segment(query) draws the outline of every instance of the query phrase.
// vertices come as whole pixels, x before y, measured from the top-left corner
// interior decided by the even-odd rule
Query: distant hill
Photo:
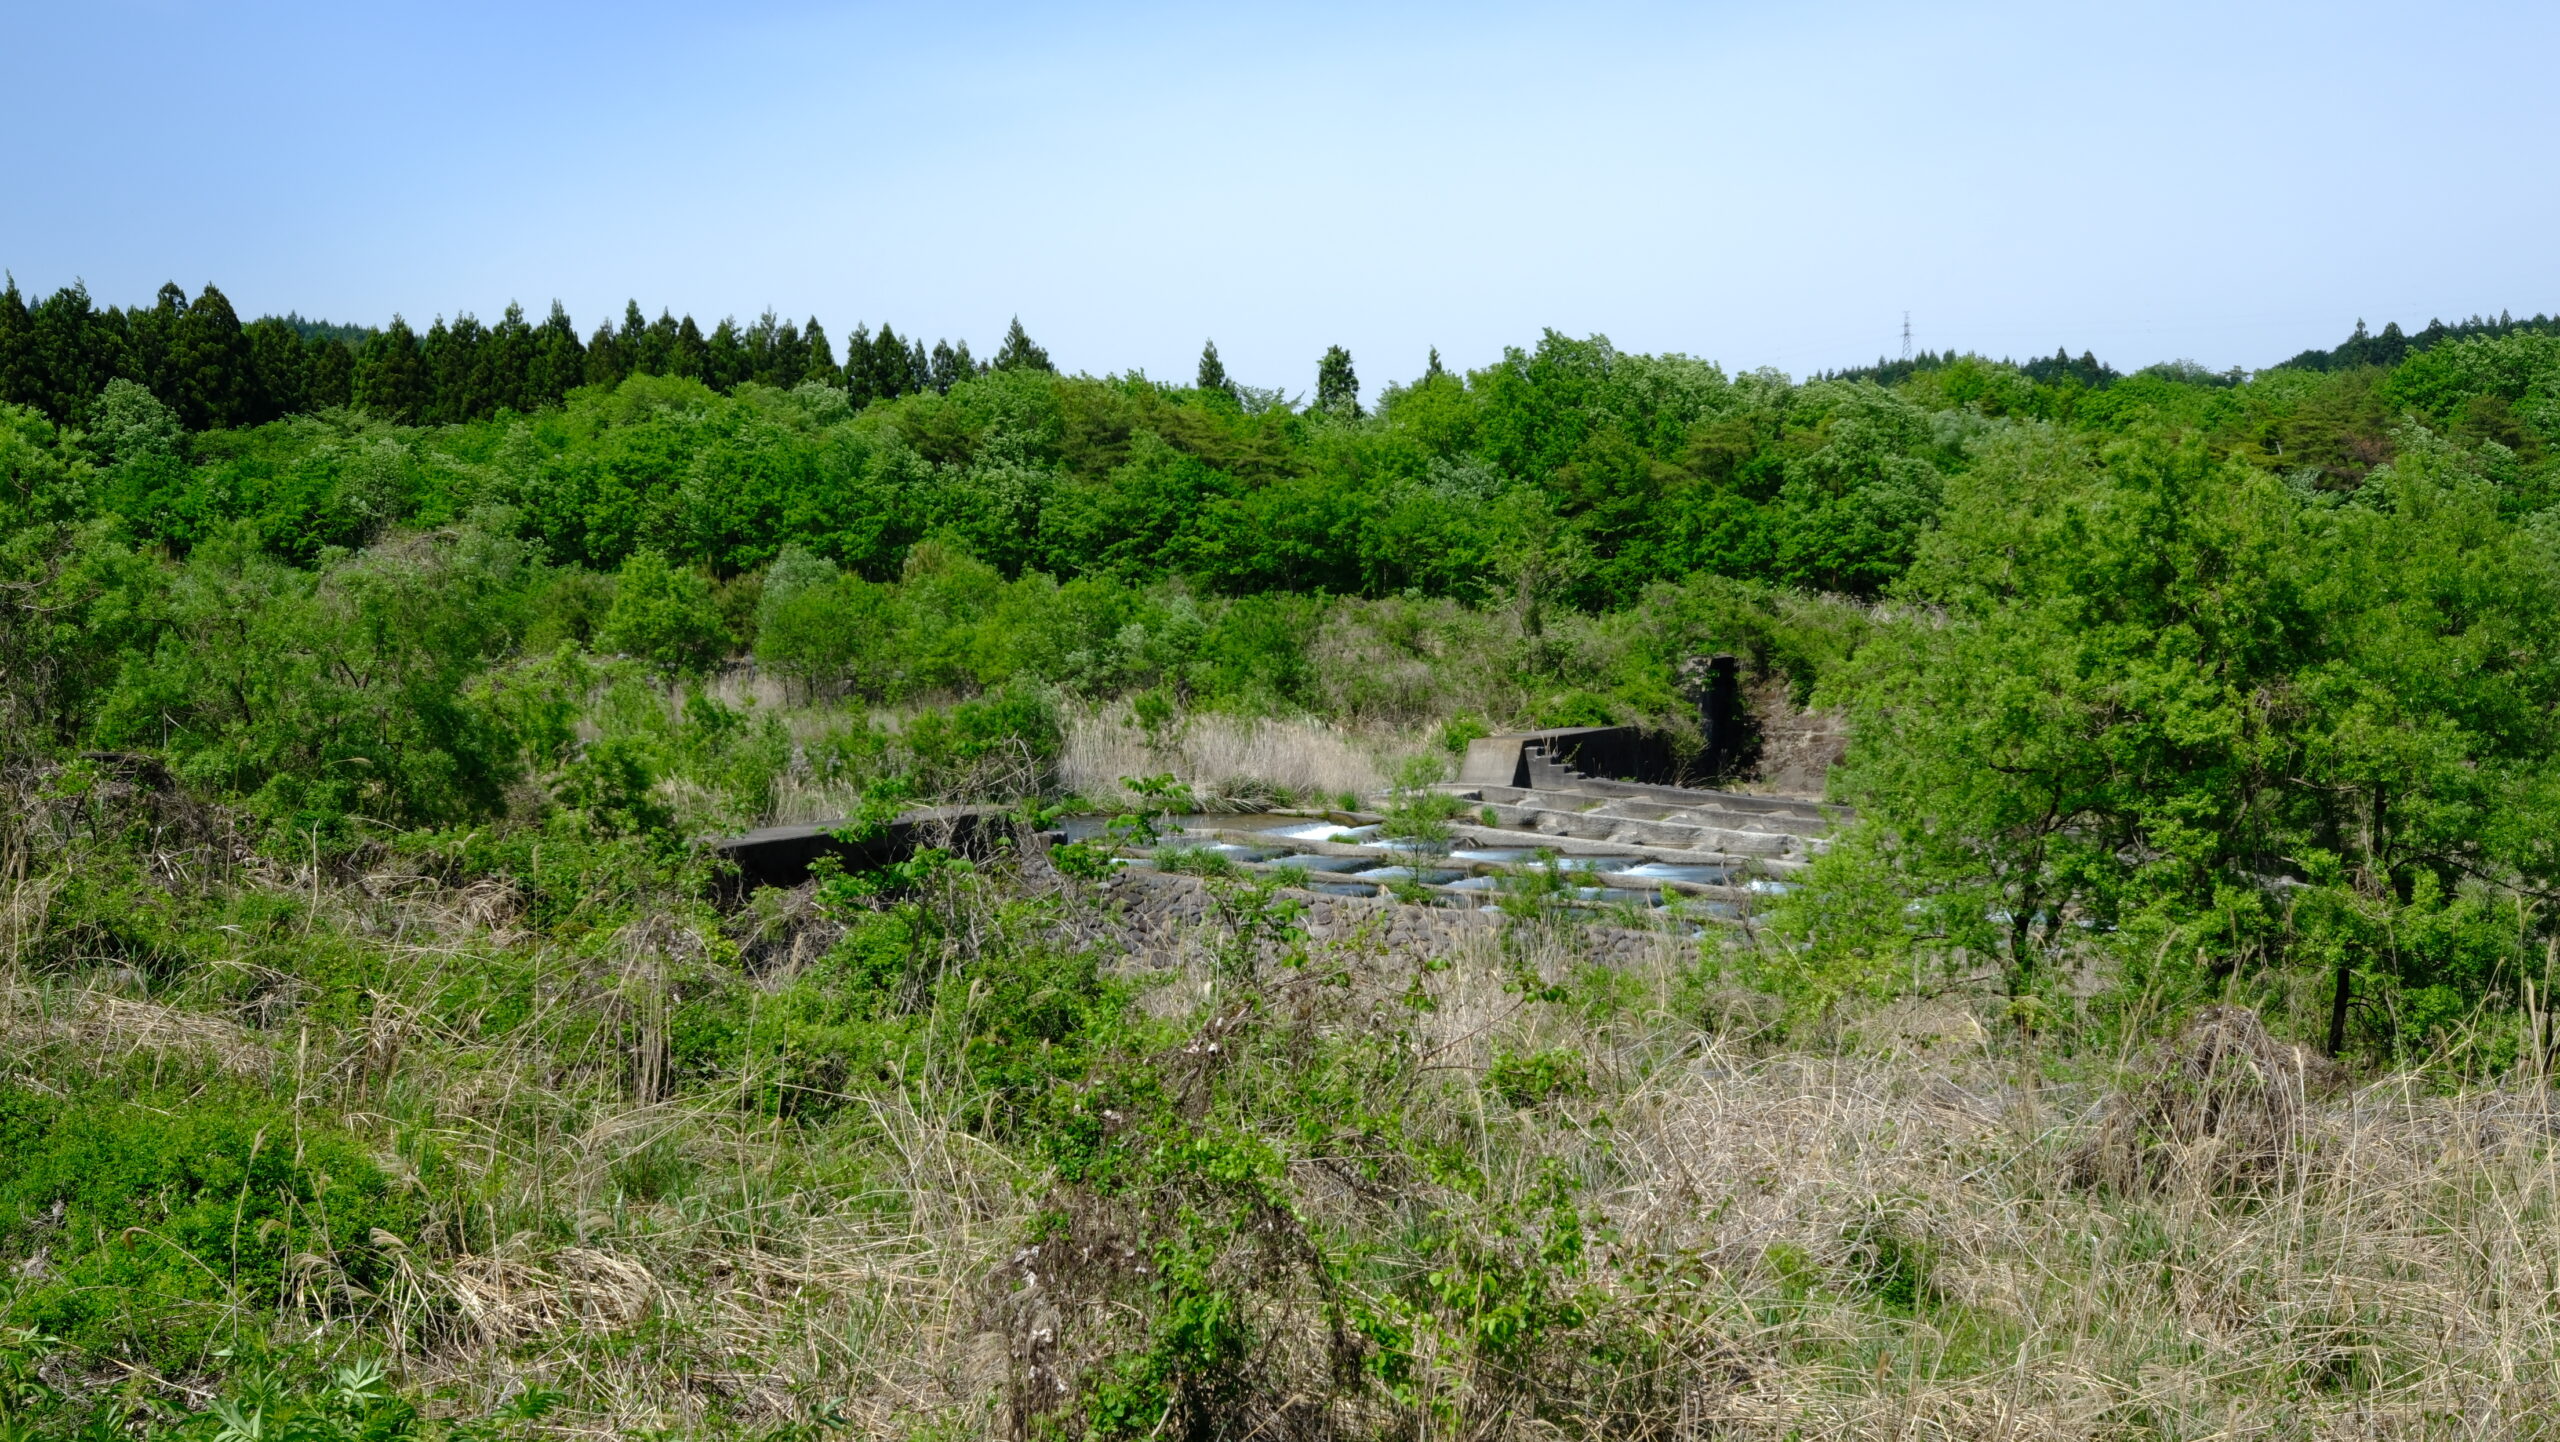
[[[358,348],[379,332],[377,326],[342,324],[302,317],[297,313],[289,312],[281,317],[271,316],[262,319],[278,321],[294,330],[306,344],[323,341],[331,341]]]
[[[2078,358],[2071,357],[2065,348],[2058,348],[2053,356],[2032,358],[2024,363],[2004,358],[1999,364],[2012,367],[2036,382],[2051,384],[2073,381],[2088,389],[2101,390],[2121,379],[2123,374],[2086,351]],[[1835,380],[1864,380],[1888,387],[1957,362],[1961,353],[1951,349],[1941,353],[1923,351],[1907,359],[1891,360],[1881,358],[1871,366],[1824,372],[1817,378]]]
[[[2476,316],[2451,325],[2433,318],[2425,329],[2413,335],[2403,332],[2397,322],[2387,323],[2380,334],[2371,334],[2362,318],[2357,321],[2353,335],[2334,349],[2307,349],[2281,364],[2281,368],[2326,372],[2372,366],[2389,367],[2445,341],[2480,336],[2501,336],[2519,332],[2553,333],[2560,330],[2560,319],[2539,314],[2527,319],[2516,319],[2504,312],[2494,320]]]

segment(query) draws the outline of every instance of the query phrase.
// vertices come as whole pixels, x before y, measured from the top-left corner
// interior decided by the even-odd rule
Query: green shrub
[[[1486,1086],[1513,1107],[1528,1107],[1559,1098],[1581,1094],[1589,1090],[1587,1063],[1579,1053],[1563,1049],[1550,1049],[1529,1053],[1499,1051],[1486,1072]]]
[[[1441,750],[1454,757],[1463,757],[1471,742],[1493,734],[1491,727],[1481,718],[1471,713],[1463,713],[1442,723],[1434,737],[1435,744]]]
[[[1002,800],[1037,794],[1053,786],[1065,734],[1055,706],[1046,696],[1026,688],[1016,688],[920,715],[907,724],[900,738],[913,761],[915,784],[925,794]]]
[[[964,963],[947,954],[929,907],[901,906],[857,915],[828,955],[777,995],[762,995],[739,983],[697,985],[679,1007],[673,1030],[674,1060],[686,1074],[700,1078],[748,1076],[763,1107],[794,1115],[825,1116],[862,1088],[923,1087],[928,1077],[912,1068],[933,1049],[945,1057],[932,1077],[935,1104],[1008,1131],[1023,1100],[1064,1079],[1081,1075],[1095,1049],[1127,1027],[1128,984],[1105,977],[1094,954],[1029,946],[990,951]]]
[[[231,1332],[284,1306],[317,1304],[342,1284],[372,1294],[389,1282],[394,1264],[385,1248],[415,1238],[423,1212],[419,1198],[395,1190],[358,1139],[231,1085],[212,1085],[192,1094],[126,1099],[107,1094],[59,1097],[15,1085],[0,1089],[0,1246],[24,1260],[9,1306],[10,1319],[86,1348],[174,1368],[192,1364]]]
[[[598,643],[609,650],[634,657],[670,674],[698,674],[708,670],[726,654],[730,641],[708,579],[695,570],[673,566],[658,552],[641,550],[624,562],[616,579],[612,603],[598,631]]]

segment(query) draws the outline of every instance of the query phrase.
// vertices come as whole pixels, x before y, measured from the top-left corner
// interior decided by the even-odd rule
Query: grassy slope
[[[117,1224],[175,1235],[190,1196],[174,1161],[155,1216],[51,1218],[25,1185],[0,1184],[13,1270],[6,1319],[63,1337],[42,1374],[67,1401],[20,1400],[20,1420],[65,1427],[102,1398],[147,1402],[167,1419],[246,1387],[239,1358],[260,1354],[316,1398],[323,1366],[374,1356],[430,1415],[467,1420],[557,1392],[558,1411],[508,1428],[983,1435],[1028,1401],[1140,1436],[1184,1410],[1427,1435],[1679,1435],[1713,1421],[1729,1436],[2395,1434],[2533,1431],[2560,1359],[2547,1095],[2534,1077],[2449,1097],[2389,1076],[2309,1105],[2249,1185],[2198,1153],[2147,1193],[2088,1188],[2068,1179],[2125,1058],[2089,1056],[1983,1023],[1993,1003],[1959,994],[1775,1040],[1743,959],[1666,940],[1649,965],[1589,966],[1572,927],[1537,922],[1431,963],[1363,937],[1306,939],[1245,894],[1187,937],[1125,929],[1102,894],[1033,863],[940,881],[903,909],[822,911],[777,897],[726,918],[664,893],[627,905],[611,928],[529,924],[521,879],[423,875],[414,857],[321,876],[257,857],[80,839],[10,888],[1,1000],[10,1096],[89,1106],[94,1128],[252,1117],[266,1156],[333,1157],[341,1175],[260,1223],[293,1178],[211,1169],[192,1255],[116,1235]],[[378,1232],[314,1242],[290,1215],[354,1216],[358,1190]],[[818,995],[886,998],[862,1017],[813,1009]],[[1205,1297],[1231,1311],[1185,1333]]]

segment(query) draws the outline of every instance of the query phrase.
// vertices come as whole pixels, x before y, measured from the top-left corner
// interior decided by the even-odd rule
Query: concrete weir
[[[1605,908],[1670,908],[1697,921],[1746,919],[1760,896],[1789,889],[1850,811],[1809,800],[1673,785],[1668,748],[1632,727],[1584,727],[1486,737],[1471,744],[1457,779],[1437,788],[1461,803],[1457,817],[1400,830],[1394,797],[1379,811],[1187,817],[1155,834],[1111,836],[1096,818],[1072,819],[1052,840],[1076,835],[1111,848],[1123,868],[1174,873],[1221,865],[1277,878],[1314,896],[1392,898],[1458,910],[1478,911],[1538,871],[1564,879],[1571,904]],[[880,868],[929,845],[982,854],[1001,845],[1013,826],[1003,807],[967,806],[912,810],[860,842],[841,837],[842,822],[773,827],[708,843],[735,865],[738,889],[804,884],[820,857],[832,856],[849,869]]]
[[[1483,805],[1501,828],[1593,842],[1671,849],[1753,860],[1778,875],[1802,868],[1824,849],[1833,827],[1854,818],[1850,809],[1802,799],[1666,784],[1670,766],[1667,750],[1632,726],[1566,728],[1486,737],[1471,742],[1456,781],[1440,788]]]

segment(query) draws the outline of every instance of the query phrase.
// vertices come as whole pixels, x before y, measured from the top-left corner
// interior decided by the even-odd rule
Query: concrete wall
[[[1674,782],[1675,770],[1668,743],[1633,726],[1557,728],[1482,738],[1471,742],[1457,778],[1462,784],[1527,787],[1541,782],[1534,773],[1539,759],[1592,777],[1663,784]]]

